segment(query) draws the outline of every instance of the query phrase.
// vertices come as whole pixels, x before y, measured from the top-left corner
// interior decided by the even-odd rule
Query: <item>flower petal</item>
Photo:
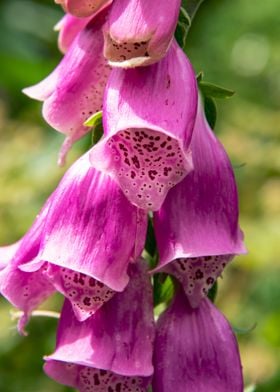
[[[66,300],[62,313],[58,331],[57,346],[53,354],[45,358],[47,362],[45,369],[48,375],[65,384],[69,382],[67,375],[67,364],[70,364],[69,373],[75,372],[75,376],[70,376],[72,386],[85,390],[82,386],[86,378],[91,386],[95,379],[100,379],[96,386],[96,390],[104,391],[104,378],[110,379],[110,387],[114,379],[121,383],[128,382],[131,377],[136,376],[137,383],[143,377],[148,377],[153,373],[152,358],[154,334],[152,295],[151,285],[144,262],[139,262],[130,266],[130,282],[127,287],[122,293],[118,293],[95,314],[85,322],[79,323],[74,316],[70,304]],[[81,365],[74,368],[70,365]],[[61,367],[64,374],[59,371]],[[131,389],[137,391],[143,389]]]
[[[77,36],[84,28],[88,23],[92,17],[79,18],[70,14],[65,14],[55,27],[55,31],[59,31],[58,42],[58,47],[62,53],[66,53]]]
[[[24,272],[18,268],[22,264],[26,263],[36,258],[39,250],[45,221],[51,199],[51,197],[45,205],[32,226],[25,236],[19,241],[16,251],[11,253],[11,258],[4,269],[0,273],[0,291],[3,296],[16,307],[22,310],[24,314],[20,320],[18,325],[20,333],[24,333],[24,327],[33,309],[37,308],[39,304],[43,302],[46,298],[54,292],[54,287],[44,276],[43,271],[43,267],[39,268],[34,273]]]
[[[77,36],[61,62],[51,75],[37,85],[23,90],[26,94],[36,99],[44,100],[43,109],[43,115],[45,119],[52,127],[68,136],[62,148],[62,153],[60,157],[60,162],[63,163],[67,152],[73,143],[89,132],[90,128],[83,125],[84,121],[95,112],[101,111],[102,106],[103,92],[106,84],[107,78],[110,72],[110,68],[103,56],[102,52],[103,48],[103,37],[101,29],[105,19],[105,10],[90,21],[87,25]]]
[[[78,17],[86,17],[92,15],[112,3],[112,0],[65,0],[65,5],[67,12]]]
[[[145,0],[140,1],[136,0],[118,0],[113,2],[105,29],[105,47],[104,52],[106,57],[112,66],[125,67],[133,67],[151,64],[158,61],[164,57],[171,43],[177,22],[181,2],[179,0],[162,2]]]
[[[107,176],[91,167],[88,158],[88,154],[85,154],[69,169],[57,188],[45,225],[45,235],[42,243],[40,256],[42,260],[92,276],[117,291],[122,291],[128,282],[127,270],[128,262],[135,260],[135,245],[136,235],[141,237],[141,243],[143,248],[146,231],[146,217],[144,212],[137,209],[128,202],[117,185]],[[139,221],[139,216],[144,219]],[[140,222],[141,231],[138,226]]]
[[[115,182],[107,176],[95,170],[89,163],[88,154],[84,154],[67,172],[57,188],[54,196],[45,222],[44,235],[40,243],[40,253],[37,259],[50,264],[44,267],[44,274],[56,288],[65,296],[70,299],[77,317],[82,321],[95,312],[103,303],[111,298],[115,291],[122,291],[128,283],[129,278],[127,272],[128,265],[136,259],[142,252],[144,245],[147,226],[147,218],[145,212],[131,205]],[[20,266],[24,270],[34,271],[42,266],[40,262],[36,268],[36,263]]]
[[[144,209],[155,210],[159,209],[169,189],[184,178],[187,173],[192,169],[192,162],[189,147],[196,113],[197,95],[196,79],[191,65],[174,40],[173,45],[165,58],[159,63],[153,66],[128,70],[114,69],[109,79],[104,98],[104,106],[103,117],[105,138],[91,150],[91,161],[93,166],[110,174],[120,186],[130,201],[135,205]]]
[[[8,264],[13,258],[17,251],[21,243],[21,240],[11,245],[0,247],[0,271],[5,268]]]
[[[193,310],[189,305],[182,290],[176,296],[171,306],[163,313],[158,321],[154,360],[155,370],[153,385],[153,392],[169,392],[175,390],[179,392],[226,392],[230,391],[239,392],[243,391],[242,369],[236,339],[228,322],[215,306],[207,299],[203,300],[199,308]]]
[[[58,291],[71,301],[71,304],[76,317],[79,321],[83,321],[87,319],[115,295],[115,291],[110,288],[99,281],[88,275],[67,268],[63,268],[50,263],[48,263],[44,272],[45,275]]]
[[[150,383],[150,378],[146,377],[139,377],[135,376],[131,377],[127,376],[122,376],[109,371],[78,365],[52,360],[48,362],[44,365],[44,369],[47,375],[48,375],[56,381],[60,383],[77,389],[81,392],[102,392],[106,391],[111,392],[125,391],[136,392],[148,392],[148,388]]]
[[[194,170],[180,183],[170,190],[162,207],[154,216],[155,232],[160,255],[160,263],[155,271],[163,270],[176,276],[183,284],[192,306],[197,306],[202,298],[220,274],[225,266],[236,254],[245,253],[243,242],[243,236],[238,224],[238,195],[233,170],[226,152],[211,130],[205,118],[202,107],[200,107],[195,124],[191,148],[193,156]]]

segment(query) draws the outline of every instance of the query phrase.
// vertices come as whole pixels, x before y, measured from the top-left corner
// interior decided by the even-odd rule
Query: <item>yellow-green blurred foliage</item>
[[[189,55],[197,72],[204,71],[205,80],[236,90],[236,94],[232,99],[218,101],[218,118],[216,131],[226,148],[234,165],[240,193],[240,219],[249,253],[236,259],[224,273],[224,278],[220,280],[217,304],[226,315],[234,327],[245,330],[257,324],[251,332],[238,335],[240,345],[246,385],[257,384],[256,392],[280,392],[280,226],[279,222],[280,202],[280,104],[280,43],[279,0],[262,1],[258,0],[205,0],[194,22],[188,38],[189,44]],[[31,224],[47,196],[52,192],[64,171],[56,167],[56,156],[63,137],[45,124],[41,117],[41,104],[31,101],[19,91],[24,87],[37,82],[51,71],[61,57],[56,48],[56,37],[52,28],[62,14],[58,6],[54,6],[51,0],[1,0],[0,5],[0,222],[0,245],[8,244],[20,238]],[[1,325],[0,330],[0,392],[58,392],[70,390],[53,382],[42,373],[42,356],[51,352],[54,347],[56,320],[44,318],[33,318],[28,328],[30,336],[23,338],[18,336],[15,328],[16,322],[10,319],[10,305],[1,297],[0,302]],[[75,146],[68,159],[70,164],[83,152],[89,142],[87,138]],[[56,298],[43,305],[45,309],[56,309],[61,300]]]

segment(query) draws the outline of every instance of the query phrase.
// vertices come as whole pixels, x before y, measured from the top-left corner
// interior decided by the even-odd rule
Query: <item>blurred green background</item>
[[[216,132],[226,146],[234,166],[240,193],[240,218],[249,252],[246,256],[237,258],[225,272],[220,282],[217,303],[234,327],[246,330],[256,323],[256,327],[250,332],[238,335],[240,345],[246,385],[256,385],[256,392],[280,392],[280,226],[279,222],[280,202],[280,103],[280,41],[279,0],[205,0],[194,22],[188,38],[188,52],[197,72],[204,71],[206,81],[216,83],[235,90],[233,99],[218,101],[218,117]],[[49,0],[1,0],[0,5],[0,221],[0,245],[13,242],[22,236],[31,224],[47,196],[52,192],[65,170],[56,167],[56,157],[63,137],[45,124],[41,117],[41,104],[33,101],[21,94],[21,89],[37,82],[48,74],[55,66],[61,57],[56,47],[56,34],[52,28],[62,15],[62,11]],[[17,335],[15,322],[10,315],[11,306],[0,297],[0,392],[58,392],[71,390],[51,381],[42,372],[42,356],[51,352],[54,348],[56,320],[44,318],[33,318],[28,326],[29,336],[24,338]],[[67,166],[82,154],[90,139],[86,138],[75,145],[69,156]],[[61,299],[57,298],[44,304],[44,309],[58,309]]]

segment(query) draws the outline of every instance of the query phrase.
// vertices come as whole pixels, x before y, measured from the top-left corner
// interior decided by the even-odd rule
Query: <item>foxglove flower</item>
[[[169,392],[175,390],[179,392],[231,392],[243,392],[243,381],[241,364],[236,339],[228,322],[215,306],[207,299],[203,300],[197,309],[192,309],[183,292],[179,289],[171,305],[160,317],[157,324],[157,330],[154,359],[155,370],[153,382],[153,392]]]
[[[129,267],[130,282],[124,291],[115,295],[113,299],[107,303],[95,314],[86,321],[79,323],[73,313],[70,304],[66,301],[62,313],[58,331],[57,346],[53,354],[45,358],[47,362],[44,368],[47,374],[59,382],[77,388],[82,392],[91,391],[99,392],[108,391],[119,391],[146,392],[153,371],[152,358],[154,334],[152,295],[152,289],[145,264],[139,261]]]
[[[51,201],[51,197],[46,203],[39,215],[37,217],[33,225],[23,238],[15,244],[10,246],[8,253],[7,247],[1,248],[0,256],[2,261],[5,260],[5,266],[0,273],[0,293],[5,296],[11,304],[24,312],[23,316],[20,318],[18,326],[20,332],[25,334],[24,328],[32,311],[50,295],[54,292],[54,287],[45,277],[43,273],[43,268],[39,268],[35,273],[27,273],[20,270],[19,266],[25,263],[36,260],[39,250],[45,221]]]
[[[144,209],[155,210],[159,209],[169,189],[182,180],[187,173],[192,170],[192,161],[189,147],[196,113],[197,99],[197,89],[195,76],[191,65],[183,52],[174,41],[166,57],[160,62],[151,66],[129,70],[113,69],[108,82],[104,97],[103,123],[105,137],[93,149],[91,153],[91,161],[93,166],[108,173],[120,186],[129,200],[135,205]]]
[[[92,168],[89,163],[88,154],[84,154],[67,172],[56,190],[45,221],[44,234],[41,240],[40,251],[36,261],[20,266],[25,271],[33,272],[45,266],[44,273],[55,288],[71,301],[75,313],[79,320],[85,320],[114,295],[116,291],[123,291],[129,280],[127,270],[129,263],[134,261],[142,252],[144,245],[146,230],[147,218],[144,212],[131,205],[115,182],[105,175]]]
[[[182,283],[190,302],[193,307],[198,306],[201,300],[206,294],[226,265],[236,254],[245,253],[243,242],[243,236],[238,224],[238,195],[233,170],[228,157],[223,147],[213,133],[208,124],[201,105],[197,115],[191,146],[193,157],[194,170],[180,183],[170,190],[162,207],[154,216],[155,233],[160,256],[160,263],[155,271],[164,271],[173,275]]]
[[[60,152],[59,163],[63,164],[67,153],[74,142],[86,134],[90,129],[82,124],[92,114],[101,110],[102,106],[103,93],[110,70],[110,68],[103,56],[102,52],[103,48],[103,38],[101,28],[105,19],[104,11],[89,22],[89,23],[77,36],[61,62],[55,70],[45,79],[36,85],[23,90],[29,97],[39,100],[44,101],[43,108],[43,115],[46,121],[54,128],[58,131],[67,135],[67,137]]]
[[[106,7],[113,2],[111,1],[113,0],[55,0],[56,3],[61,5],[66,12],[68,12],[73,15],[81,18],[90,16],[96,13]]]
[[[92,17],[83,18],[79,18],[71,15],[71,14],[67,14],[55,25],[54,30],[59,32],[58,39],[58,46],[61,52],[65,54],[70,47],[73,42],[78,34],[82,31],[89,22]]]
[[[104,28],[105,44],[105,56],[109,61],[112,66],[125,67],[133,67],[151,64],[156,62],[164,57],[171,43],[177,22],[181,1],[179,0],[170,1],[130,0],[117,0],[113,2],[108,18],[108,21]]]
[[[20,324],[22,329],[31,311],[39,305],[55,289],[70,299],[75,313],[79,320],[85,320],[98,309],[118,291],[123,291],[129,280],[127,270],[129,263],[134,261],[141,253],[144,246],[147,222],[146,214],[129,203],[115,182],[108,177],[92,168],[89,163],[88,153],[75,163],[65,175],[58,187],[45,206],[32,227],[21,242],[15,255],[7,266],[0,272],[0,291],[13,305],[23,310],[25,314]]]

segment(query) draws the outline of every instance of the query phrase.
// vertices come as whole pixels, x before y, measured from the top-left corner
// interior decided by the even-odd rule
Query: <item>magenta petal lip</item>
[[[0,247],[0,271],[6,267],[13,258],[15,255],[21,243],[21,240],[20,240],[15,243],[11,245],[5,246]]]
[[[197,88],[195,76],[191,65],[183,52],[174,41],[166,57],[155,65],[131,70],[113,69],[108,81],[104,97],[103,113],[104,137],[91,151],[90,158],[93,166],[109,174],[119,185],[130,202],[142,209],[149,210],[158,210],[169,190],[186,176],[193,169],[190,145],[197,106]]]
[[[24,312],[23,316],[19,319],[18,328],[20,333],[25,334],[24,328],[32,311],[36,308],[49,296],[55,291],[53,285],[47,281],[43,274],[41,264],[36,270],[36,272],[31,273],[23,271],[19,268],[21,264],[27,263],[37,258],[40,247],[45,221],[52,198],[48,199],[31,228],[20,241],[10,247],[7,255],[7,247],[2,248],[2,252],[6,253],[5,267],[0,272],[0,292],[11,304]]]

